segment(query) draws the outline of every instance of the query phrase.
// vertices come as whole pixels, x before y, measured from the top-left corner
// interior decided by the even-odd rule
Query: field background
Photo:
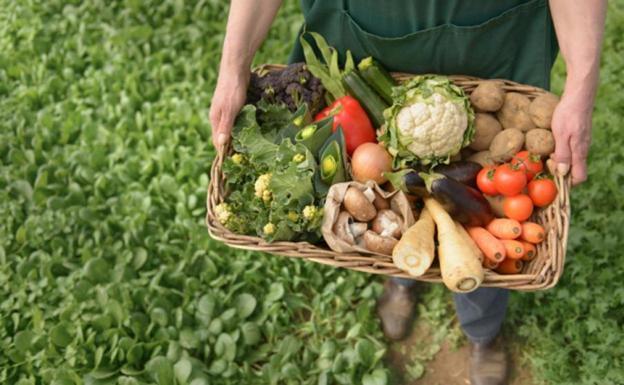
[[[0,383],[13,385],[134,384],[384,384],[398,381],[384,358],[389,346],[382,338],[374,312],[374,302],[381,290],[380,278],[295,260],[232,250],[210,239],[203,224],[207,171],[213,158],[207,114],[215,79],[227,12],[226,1],[138,0],[112,1],[0,0],[0,303]],[[624,192],[624,128],[624,0],[610,1],[600,88],[596,106],[588,182],[573,191],[573,213],[566,274],[554,290],[532,294],[513,293],[505,331],[537,384],[624,384]],[[458,346],[462,343],[447,290],[432,284],[422,293],[418,316],[435,332],[436,344],[446,339]],[[285,61],[302,19],[297,1],[286,1],[255,63]],[[419,378],[436,349],[413,356],[406,370],[409,378]],[[565,69],[559,60],[553,74],[555,91],[561,92]]]

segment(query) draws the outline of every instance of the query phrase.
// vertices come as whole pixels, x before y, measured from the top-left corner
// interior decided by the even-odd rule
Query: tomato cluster
[[[531,215],[535,206],[544,207],[553,202],[556,197],[558,190],[553,180],[543,173],[544,166],[539,156],[531,154],[527,151],[520,151],[510,162],[495,166],[486,166],[479,173],[477,177],[477,185],[484,194],[491,196],[504,195],[503,206],[503,213],[509,218],[521,221],[527,220]]]

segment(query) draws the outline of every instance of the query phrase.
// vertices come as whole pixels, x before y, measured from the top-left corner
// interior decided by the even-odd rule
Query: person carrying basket
[[[393,0],[384,2],[371,0],[301,0],[306,25],[301,30],[318,32],[339,52],[351,51],[357,61],[371,55],[389,70],[412,73],[460,74],[488,78],[502,78],[547,89],[550,85],[550,71],[560,48],[567,70],[564,92],[551,120],[556,146],[554,156],[558,171],[564,174],[570,170],[573,184],[579,184],[587,179],[586,161],[591,137],[591,119],[598,79],[600,53],[606,10],[606,0],[483,0],[476,2],[457,0]],[[218,78],[210,111],[214,147],[220,148],[228,142],[235,117],[245,102],[252,60],[264,39],[281,4],[281,0],[260,0],[254,1],[232,0]],[[472,385],[505,384],[508,376],[508,359],[497,337],[504,319],[509,295],[508,290],[496,288],[481,288],[468,294],[455,294],[454,299],[460,325],[471,343],[470,376]],[[414,311],[413,287],[415,280],[392,278],[385,283],[384,292],[378,302],[378,312],[385,335],[392,340],[403,339],[409,331]],[[298,38],[290,58],[291,62],[304,61]]]

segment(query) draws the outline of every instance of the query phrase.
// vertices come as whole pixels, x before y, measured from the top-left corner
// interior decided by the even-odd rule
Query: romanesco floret
[[[275,225],[272,223],[268,223],[263,227],[263,231],[265,235],[270,235],[274,233],[275,231]]]
[[[316,206],[312,205],[308,205],[304,207],[303,211],[303,215],[306,220],[310,221],[314,219],[320,214],[321,210]]]
[[[305,158],[304,154],[299,153],[294,155],[292,160],[296,163],[300,163],[305,160]]]
[[[239,153],[236,153],[232,155],[231,158],[234,163],[238,165],[242,165],[245,161],[245,158],[243,154]]]
[[[231,217],[232,215],[231,208],[229,204],[225,203],[219,203],[215,208],[215,213],[218,221],[223,225],[225,225]]]
[[[256,196],[266,202],[270,201],[271,197],[271,193],[269,189],[269,185],[271,180],[272,173],[265,173],[267,174],[260,175],[257,179],[254,186]]]

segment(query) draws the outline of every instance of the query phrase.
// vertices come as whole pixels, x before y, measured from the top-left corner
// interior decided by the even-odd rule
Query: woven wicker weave
[[[408,276],[395,266],[390,257],[385,258],[354,253],[340,253],[305,242],[278,242],[268,243],[258,237],[241,235],[233,233],[221,225],[216,219],[214,208],[224,200],[224,176],[221,169],[224,157],[228,155],[228,149],[222,149],[212,164],[210,181],[207,194],[207,211],[206,222],[209,232],[212,237],[225,243],[231,247],[305,259],[327,265],[355,270],[368,273],[415,279],[430,282],[442,282],[439,268],[432,268],[423,276],[416,278]],[[559,189],[557,198],[550,206],[537,212],[532,219],[543,226],[546,231],[546,240],[537,246],[537,256],[523,267],[522,274],[502,275],[486,270],[485,278],[482,286],[504,288],[523,291],[542,290],[553,287],[558,281],[563,271],[567,243],[570,214],[570,203],[569,198],[570,178],[557,175],[555,181]],[[520,84],[502,79],[504,91],[522,93],[532,99],[545,91],[536,87]],[[484,80],[478,78],[465,76],[450,76],[451,80],[469,94]],[[280,65],[264,65],[257,70],[270,71],[284,68]],[[407,79],[413,75],[394,72],[393,76],[399,81]]]

